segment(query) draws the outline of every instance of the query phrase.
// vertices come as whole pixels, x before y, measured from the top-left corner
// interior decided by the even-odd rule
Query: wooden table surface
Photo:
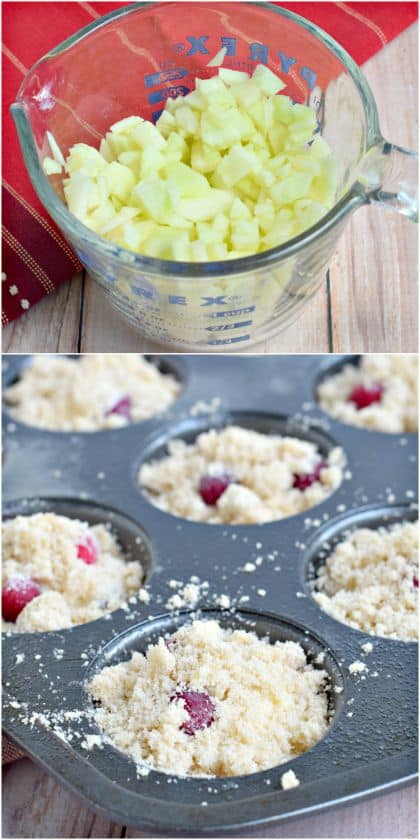
[[[80,800],[61,786],[50,776],[27,759],[23,759],[3,769],[3,816],[2,837],[9,838],[143,838],[150,835],[108,821],[97,815],[81,804]],[[408,840],[418,837],[418,787],[415,783],[409,787],[350,806],[344,807],[313,816],[298,819],[284,824],[251,831],[231,834],[230,837],[277,838],[402,838]]]
[[[340,242],[325,282],[297,322],[279,336],[256,347],[256,352],[407,352],[417,352],[417,226],[394,212],[374,206],[359,209],[352,217]],[[3,330],[3,352],[67,352],[136,351],[159,352],[166,349],[137,335],[110,306],[100,289],[87,278],[80,275]],[[415,148],[417,139],[417,27],[415,23],[365,64],[364,71],[376,98],[383,132],[386,139],[407,148]]]

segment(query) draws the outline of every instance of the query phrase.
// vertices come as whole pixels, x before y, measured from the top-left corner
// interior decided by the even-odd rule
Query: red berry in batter
[[[90,565],[96,563],[98,556],[99,552],[99,548],[97,542],[91,535],[87,534],[83,541],[77,545],[77,555],[85,564]]]
[[[417,576],[415,574],[413,577],[413,586],[416,588],[420,587],[419,586],[419,581]]]
[[[175,700],[182,699],[184,703],[184,709],[189,713],[189,719],[180,725],[180,729],[184,731],[187,735],[194,735],[196,731],[210,727],[214,720],[216,708],[208,693],[185,689],[177,692],[169,698],[171,703]]]
[[[310,487],[314,483],[320,480],[321,470],[327,467],[327,465],[324,461],[320,461],[312,473],[300,474],[294,474],[293,488],[303,491]]]
[[[120,415],[124,417],[128,420],[131,420],[132,402],[132,398],[128,395],[123,397],[115,403],[115,405],[106,412],[106,416],[109,416],[111,414],[116,414]]]
[[[385,388],[380,383],[376,383],[369,387],[362,385],[356,386],[351,392],[347,401],[353,402],[358,410],[365,408],[376,402],[380,402]]]
[[[175,636],[169,636],[164,639],[164,643],[168,650],[171,652],[176,648],[177,642]]]
[[[2,590],[2,615],[4,620],[10,622],[15,622],[20,613],[28,603],[41,594],[41,592],[37,584],[30,577],[16,577],[8,580]]]
[[[201,477],[199,490],[201,497],[205,503],[210,506],[214,506],[218,500],[232,482],[232,478],[226,474],[222,474],[218,476],[205,475]]]

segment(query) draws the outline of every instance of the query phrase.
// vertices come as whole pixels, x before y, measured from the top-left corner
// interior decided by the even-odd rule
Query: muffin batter
[[[323,736],[328,726],[327,672],[309,665],[301,645],[290,641],[272,644],[251,632],[224,629],[215,621],[196,621],[180,628],[174,635],[148,647],[146,655],[134,651],[129,661],[103,669],[90,683],[89,690],[93,698],[102,704],[95,712],[96,721],[117,748],[129,754],[135,761],[178,776],[229,776],[253,773],[285,762],[309,749]]]
[[[363,356],[359,366],[346,364],[339,373],[324,380],[318,388],[318,397],[321,407],[335,418],[349,424],[378,431],[394,433],[415,432],[418,426],[417,414],[418,366],[417,355],[384,354]]]
[[[139,474],[139,481],[153,504],[165,511],[188,519],[207,523],[242,524],[262,523],[299,513],[324,500],[342,481],[343,450],[336,448],[324,459],[314,443],[296,438],[263,434],[236,426],[229,426],[222,430],[213,430],[200,434],[192,445],[180,440],[169,441],[168,456],[142,465]]]
[[[137,593],[142,583],[143,571],[139,561],[127,562],[113,534],[103,524],[90,527],[87,523],[51,513],[38,513],[30,516],[19,516],[3,523],[2,611],[3,617],[3,630],[29,632],[61,629],[93,620],[116,609],[129,597]]]
[[[180,394],[180,383],[171,375],[161,373],[156,366],[137,354],[87,354],[74,359],[64,356],[35,356],[29,367],[25,368],[18,382],[6,389],[5,396],[11,416],[30,425],[58,431],[91,431],[116,428],[148,418],[165,410]]]
[[[324,565],[320,568],[316,579],[314,597],[320,607],[336,619],[370,634],[408,640],[418,638],[417,608],[418,582],[418,523],[406,522],[387,528],[374,529],[361,528],[354,531],[349,537],[338,544]]]

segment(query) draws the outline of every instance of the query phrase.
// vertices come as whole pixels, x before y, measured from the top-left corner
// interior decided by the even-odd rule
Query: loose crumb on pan
[[[146,655],[134,651],[130,660],[104,669],[94,677],[88,688],[93,699],[101,704],[94,711],[96,722],[115,746],[132,757],[137,763],[180,776],[233,776],[264,770],[289,760],[313,746],[325,733],[329,720],[326,671],[314,668],[307,660],[305,652],[299,644],[290,641],[271,643],[249,631],[224,629],[215,621],[198,620],[182,627],[167,639],[161,638],[147,649]]]
[[[417,354],[389,354],[377,355],[371,354],[362,357],[359,366],[347,364],[336,374],[325,379],[318,387],[318,398],[322,408],[334,417],[348,424],[378,431],[393,433],[413,432],[417,430],[418,424],[417,410],[418,366]],[[364,402],[369,402],[369,391],[373,388],[377,389],[376,398],[370,403],[362,407]],[[354,391],[361,387],[368,390],[367,396]]]
[[[300,785],[300,781],[292,769],[282,774],[281,779],[281,786],[283,790],[287,790],[292,789]]]
[[[383,527],[378,529],[358,528],[336,546],[324,564],[319,569],[314,584],[313,596],[321,608],[338,620],[372,635],[404,639],[416,639],[418,635],[417,609],[418,605],[418,522],[402,522],[387,528]]]
[[[360,661],[355,661],[350,664],[348,669],[350,674],[360,674],[368,670],[368,669],[365,663]]]
[[[247,524],[268,522],[304,511],[326,499],[341,484],[344,459],[343,451],[337,447],[324,457],[312,441],[286,436],[264,434],[237,426],[229,426],[221,430],[214,429],[200,434],[193,443],[189,444],[182,440],[171,440],[168,445],[168,454],[160,459],[143,464],[139,472],[139,482],[151,502],[162,510],[190,520],[215,524]]]
[[[61,356],[38,355],[32,358],[31,364],[22,371],[20,379],[5,390],[5,397],[11,416],[27,424],[52,430],[83,432],[117,428],[145,419],[163,411],[177,398],[180,392],[180,383],[170,374],[162,374],[157,367],[139,354],[83,354],[77,359]]]

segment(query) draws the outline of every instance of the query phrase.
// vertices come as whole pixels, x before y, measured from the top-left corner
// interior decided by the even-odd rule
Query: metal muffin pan
[[[369,636],[332,619],[311,598],[311,576],[324,542],[334,542],[343,530],[363,524],[375,526],[416,516],[417,464],[417,436],[372,432],[345,425],[326,415],[314,402],[314,390],[321,375],[349,357],[290,356],[282,357],[244,357],[168,356],[155,359],[178,375],[184,385],[180,398],[162,415],[120,430],[80,433],[49,432],[23,425],[4,413],[4,515],[48,509],[93,521],[110,521],[124,546],[139,532],[151,603],[138,602],[99,620],[63,631],[37,634],[7,634],[4,640],[4,730],[17,744],[94,808],[117,822],[156,832],[209,835],[306,814],[408,784],[416,775],[417,644]],[[139,778],[133,761],[109,745],[87,751],[81,745],[86,734],[99,732],[92,719],[70,720],[64,725],[71,742],[43,723],[42,714],[93,708],[83,685],[104,664],[119,662],[190,618],[190,610],[171,613],[164,605],[174,591],[168,584],[171,578],[187,582],[192,574],[210,583],[199,604],[203,617],[215,616],[225,625],[249,628],[274,640],[288,638],[301,642],[312,659],[323,649],[332,685],[343,691],[329,693],[336,712],[326,736],[308,752],[285,764],[260,773],[224,779],[181,779],[153,771]],[[183,520],[155,508],[137,485],[138,466],[147,458],[160,456],[169,437],[180,435],[190,439],[206,427],[223,425],[231,419],[261,431],[300,433],[318,441],[324,453],[334,444],[342,445],[347,459],[343,483],[328,499],[305,513],[263,525],[236,526],[210,525]],[[4,387],[16,378],[29,358],[4,356]],[[292,767],[300,781],[299,787],[283,792],[279,777]],[[369,669],[368,675],[350,675],[348,667],[356,660],[364,661]],[[252,575],[240,572],[241,566],[262,556],[263,562]],[[237,611],[218,609],[217,598],[227,593]],[[31,726],[21,721],[25,709],[40,715]],[[201,414],[197,402],[203,400],[215,409]],[[371,640],[374,652],[364,655],[360,645]]]

